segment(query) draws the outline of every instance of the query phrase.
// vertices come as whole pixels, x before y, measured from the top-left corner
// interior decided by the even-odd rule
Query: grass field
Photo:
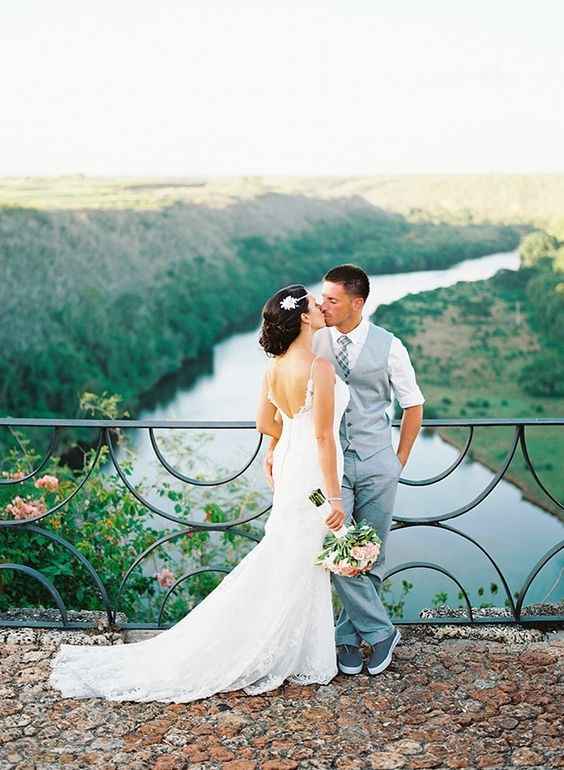
[[[466,224],[483,222],[505,224],[534,224],[541,227],[554,220],[564,218],[564,174],[502,174],[460,175],[406,174],[389,176],[345,177],[263,177],[259,176],[198,178],[123,178],[74,176],[52,177],[0,178],[0,207],[17,206],[39,209],[128,209],[132,210],[161,208],[179,202],[217,209],[250,204],[253,200],[284,197],[297,199],[308,215],[319,218],[309,201],[323,202],[323,214],[343,212],[352,208],[375,207],[403,215],[410,221],[428,221]]]

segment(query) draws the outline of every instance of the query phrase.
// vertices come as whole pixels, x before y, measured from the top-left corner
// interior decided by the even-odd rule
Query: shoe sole
[[[349,666],[345,666],[339,663],[338,662],[338,667],[341,672],[348,675],[352,675],[357,674],[361,672],[363,668],[363,664],[353,667]]]
[[[391,662],[392,658],[392,654],[395,647],[401,639],[401,635],[399,631],[397,631],[387,656],[382,663],[377,666],[373,668],[368,667],[368,672],[372,675],[378,674],[387,668]]]

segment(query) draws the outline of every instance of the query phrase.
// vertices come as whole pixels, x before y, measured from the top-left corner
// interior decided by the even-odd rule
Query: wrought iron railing
[[[83,419],[79,420],[0,418],[0,427],[24,428],[43,427],[53,431],[48,449],[38,466],[20,479],[0,479],[0,485],[19,484],[38,475],[56,451],[62,431],[66,428],[96,428],[98,435],[93,461],[74,491],[66,498],[32,520],[0,519],[0,529],[14,528],[46,538],[64,549],[86,569],[111,627],[116,628],[116,616],[120,606],[120,598],[131,574],[156,548],[177,538],[201,530],[221,532],[227,530],[258,543],[259,537],[239,529],[242,525],[258,519],[269,512],[271,506],[233,521],[220,523],[187,520],[157,506],[140,494],[131,483],[120,464],[112,435],[113,429],[124,428],[141,430],[147,429],[156,458],[172,477],[186,484],[201,487],[215,487],[226,484],[241,476],[257,458],[263,441],[260,433],[255,450],[238,471],[222,479],[206,481],[183,475],[166,460],[153,433],[157,429],[200,430],[257,430],[253,422],[235,422]],[[39,523],[65,506],[82,488],[95,468],[104,444],[108,447],[110,458],[126,489],[152,513],[184,527],[157,540],[134,558],[122,578],[117,594],[110,597],[102,577],[74,544]],[[470,451],[476,428],[513,427],[513,436],[504,460],[485,488],[470,502],[446,513],[414,519],[397,514],[393,517],[393,530],[417,527],[431,527],[448,532],[466,540],[485,556],[498,576],[505,594],[505,604],[510,613],[504,617],[475,615],[466,589],[457,576],[440,564],[415,561],[399,564],[386,572],[385,579],[414,568],[428,569],[442,573],[456,584],[466,606],[467,616],[420,619],[417,623],[489,624],[493,623],[528,624],[564,624],[564,615],[524,615],[524,599],[534,579],[548,562],[564,548],[564,540],[555,543],[531,568],[519,591],[512,595],[506,578],[493,556],[474,538],[447,522],[463,515],[477,506],[488,496],[504,477],[519,445],[528,468],[538,486],[557,509],[564,511],[564,506],[543,483],[534,467],[527,445],[526,429],[538,426],[564,426],[563,418],[543,419],[425,419],[422,427],[433,428],[468,428],[468,435],[465,445],[454,462],[438,475],[422,480],[400,479],[401,484],[413,487],[427,486],[443,480],[455,472]],[[53,582],[38,570],[21,563],[0,562],[0,570],[16,570],[37,581],[48,591],[61,616],[61,621],[14,619],[0,618],[0,627],[44,626],[63,629],[92,627],[92,623],[70,621],[63,599]],[[224,565],[200,567],[183,575],[171,585],[163,599],[156,623],[126,623],[118,627],[129,629],[156,629],[169,627],[162,623],[164,609],[168,600],[182,583],[203,572],[225,573],[229,571]],[[399,420],[393,420],[394,427],[399,427]]]

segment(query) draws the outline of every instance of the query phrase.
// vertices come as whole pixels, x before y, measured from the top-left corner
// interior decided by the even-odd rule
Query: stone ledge
[[[564,630],[542,629],[529,626],[488,623],[487,625],[431,624],[434,618],[441,619],[447,617],[466,617],[465,609],[441,607],[423,610],[420,614],[422,618],[430,622],[423,624],[408,624],[399,626],[403,640],[417,640],[429,643],[438,643],[453,639],[461,639],[518,644],[545,641],[564,635]],[[0,643],[19,644],[37,644],[41,646],[50,646],[54,643],[95,644],[107,644],[134,643],[158,635],[162,631],[153,629],[127,630],[119,628],[127,622],[127,616],[123,613],[117,613],[117,625],[111,629],[103,611],[69,610],[68,617],[70,622],[87,622],[93,624],[94,628],[72,630],[28,627],[20,628],[0,628]],[[61,614],[55,609],[15,608],[2,613],[1,619],[57,622]],[[523,609],[525,614],[564,615],[564,604],[543,604],[531,605]],[[504,608],[472,608],[475,618],[511,617],[510,612]]]
[[[540,603],[524,606],[521,615],[548,616],[559,616],[564,615],[564,602],[558,603]],[[430,609],[423,609],[420,613],[420,617],[424,619],[446,617],[466,617],[467,613],[465,608],[444,605],[439,607]],[[513,615],[507,607],[472,607],[472,612],[475,617],[504,617],[509,618]]]
[[[10,644],[35,645],[41,647],[52,647],[64,643],[91,645],[118,644],[124,643],[123,632],[110,627],[106,613],[99,611],[79,610],[68,610],[67,614],[69,622],[85,622],[94,624],[92,628],[80,629],[43,628],[34,626],[24,627],[0,627],[0,644]],[[61,620],[61,616],[57,609],[45,608],[11,608],[0,615],[1,620],[19,620],[41,622],[57,622]],[[117,613],[118,623],[127,623],[127,616],[123,613]]]
[[[19,607],[17,608],[10,608],[0,613],[0,619],[5,620],[22,620],[56,622],[61,622],[61,614],[58,609],[38,607]],[[74,610],[70,609],[66,611],[69,622],[86,622],[91,623],[99,630],[111,628],[106,613],[98,610]],[[118,625],[126,623],[128,619],[126,614],[122,612],[116,612],[116,618]]]
[[[288,684],[260,696],[247,696],[240,691],[220,693],[208,699],[183,704],[111,702],[100,699],[64,699],[47,684],[50,661],[63,636],[80,635],[84,643],[124,643],[98,632],[65,632],[42,629],[5,630],[2,635],[16,635],[0,644],[0,770],[297,770],[363,770],[432,768],[436,770],[494,768],[564,768],[561,702],[564,691],[564,639],[550,633],[545,641],[483,640],[434,637],[435,632],[449,626],[402,626],[402,637],[388,669],[379,675],[336,676],[328,685],[300,687]]]

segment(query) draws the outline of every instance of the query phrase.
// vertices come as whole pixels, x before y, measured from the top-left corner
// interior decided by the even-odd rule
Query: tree
[[[522,369],[519,382],[523,389],[529,394],[534,396],[555,397],[564,396],[564,359],[555,352],[550,350],[536,355],[532,361]]]
[[[564,242],[564,217],[558,217],[560,218],[553,219],[547,229],[549,233],[559,240],[560,242]]]
[[[544,258],[553,259],[559,242],[552,236],[541,230],[528,234],[522,241],[519,250],[521,261],[521,267],[531,267],[536,265]]]
[[[526,293],[531,306],[532,316],[540,326],[543,333],[559,342],[561,341],[561,331],[564,326],[564,292],[562,288],[563,284],[560,273],[550,272],[541,270],[528,282]]]
[[[564,244],[557,249],[554,258],[553,267],[556,272],[564,273]]]

